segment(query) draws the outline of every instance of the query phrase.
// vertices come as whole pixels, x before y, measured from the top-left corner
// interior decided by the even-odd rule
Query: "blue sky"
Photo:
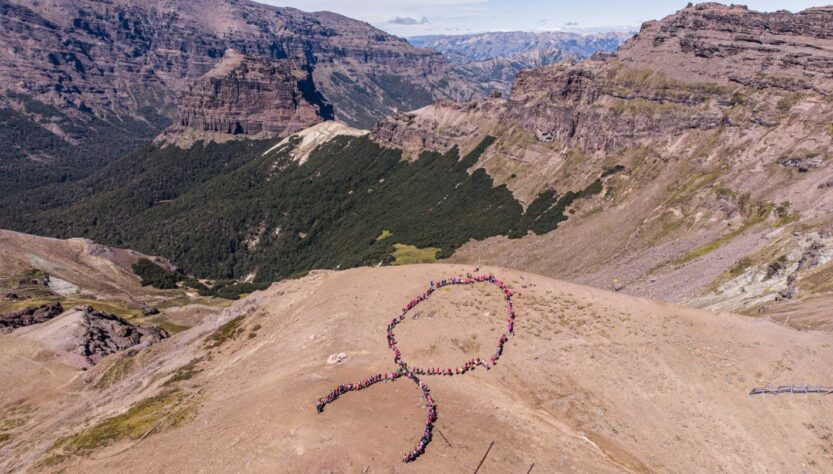
[[[647,0],[413,0],[257,0],[262,2],[280,6],[291,6],[307,11],[329,10],[368,22],[386,31],[401,36],[412,36],[426,34],[459,34],[488,31],[524,31],[569,30],[582,32],[638,29],[642,22],[653,19],[659,19],[684,7],[688,1]],[[754,10],[771,11],[782,9],[796,11],[813,6],[825,5],[825,1],[789,0],[734,0],[735,3],[744,3]]]

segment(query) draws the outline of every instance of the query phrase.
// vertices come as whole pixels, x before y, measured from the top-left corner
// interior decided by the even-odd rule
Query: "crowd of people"
[[[357,383],[344,384],[340,385],[326,396],[318,399],[317,410],[320,414],[326,405],[333,402],[346,392],[362,390],[376,383],[384,381],[394,381],[406,374],[402,369],[398,369],[397,371],[393,372],[373,375]]]
[[[412,373],[408,373],[407,377],[414,381],[420,388],[423,392],[423,396],[428,406],[428,413],[422,437],[415,448],[406,454],[403,458],[403,462],[411,462],[417,459],[425,450],[432,437],[433,426],[437,418],[436,407],[434,400],[427,385],[422,382]]]
[[[488,363],[478,358],[470,360],[460,367],[452,368],[429,368],[409,367],[402,359],[402,354],[398,347],[394,332],[397,325],[404,321],[408,312],[422,302],[430,298],[433,293],[441,288],[452,285],[470,285],[478,283],[487,282],[494,284],[499,287],[507,301],[508,320],[507,325],[508,334],[514,334],[514,328],[515,314],[512,302],[513,291],[502,281],[497,279],[492,275],[474,276],[469,275],[465,278],[457,277],[430,282],[428,290],[410,301],[402,310],[398,317],[391,320],[387,327],[387,336],[389,348],[394,352],[394,362],[404,369],[420,375],[437,375],[450,376],[464,374],[480,366],[489,369],[496,364],[502,354],[504,345],[508,340],[507,334],[502,334],[498,342],[497,350]]]
[[[496,365],[503,352],[505,343],[509,340],[507,334],[502,334],[499,339],[496,351],[488,363],[479,358],[472,358],[460,367],[443,369],[438,367],[429,368],[411,367],[403,361],[401,353],[397,346],[394,330],[396,326],[405,320],[407,314],[420,303],[430,298],[433,293],[441,288],[452,285],[469,285],[486,282],[494,284],[500,288],[508,305],[508,335],[514,333],[515,312],[512,303],[513,292],[503,281],[496,279],[493,275],[473,276],[469,273],[466,278],[458,277],[430,282],[428,290],[410,301],[402,310],[400,314],[387,325],[387,336],[389,348],[394,352],[394,361],[400,367],[394,372],[373,375],[357,383],[345,384],[340,385],[326,396],[319,399],[316,408],[320,414],[326,405],[333,402],[346,392],[361,390],[379,382],[396,380],[402,377],[408,378],[420,387],[428,407],[428,414],[422,437],[416,447],[403,457],[403,462],[411,462],[417,459],[425,450],[432,437],[433,425],[437,418],[436,405],[428,387],[416,375],[440,375],[445,376],[462,375],[480,366],[488,370]]]

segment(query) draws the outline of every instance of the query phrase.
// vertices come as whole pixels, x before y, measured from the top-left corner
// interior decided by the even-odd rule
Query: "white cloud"
[[[423,25],[429,23],[429,19],[424,16],[418,20],[411,17],[397,17],[393,19],[388,22],[389,24],[400,25],[404,25],[408,26],[411,25]]]
[[[331,11],[365,21],[395,34],[412,34],[419,31],[431,29],[437,30],[449,27],[460,27],[459,17],[470,16],[488,10],[489,0],[401,0],[391,1],[369,0],[256,0],[278,6],[289,6],[306,11]],[[410,23],[409,18],[415,21]],[[450,18],[456,17],[457,21]]]

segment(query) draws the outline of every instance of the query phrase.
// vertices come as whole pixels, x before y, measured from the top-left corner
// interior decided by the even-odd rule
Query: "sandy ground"
[[[194,419],[184,425],[119,442],[44,470],[82,472],[473,472],[491,443],[495,442],[479,472],[567,472],[674,471],[829,472],[833,467],[833,423],[829,422],[833,398],[814,396],[751,398],[746,394],[756,385],[804,383],[833,385],[833,336],[824,332],[797,331],[765,320],[687,309],[570,284],[518,271],[487,268],[516,288],[517,331],[496,368],[453,377],[424,377],[439,406],[434,439],[421,459],[406,466],[399,458],[418,441],[425,415],[418,389],[405,379],[346,395],[317,415],[314,401],[334,387],[394,367],[385,339],[385,326],[402,305],[426,288],[428,281],[472,271],[468,265],[420,265],[316,273],[303,279],[281,282],[230,307],[224,313],[139,354],[129,376],[109,388],[94,388],[107,364],[85,373],[70,369],[47,350],[13,334],[0,337],[0,374],[5,382],[0,389],[0,414],[13,404],[31,403],[33,412],[0,450],[0,471],[26,470],[41,460],[54,441],[116,414],[157,392],[174,371],[195,357],[204,357],[194,378],[178,384],[199,406]],[[491,355],[506,307],[492,287],[445,289],[419,308],[423,315],[405,320],[398,331],[403,358],[438,363]],[[243,315],[241,335],[212,349],[202,341],[224,322]],[[327,365],[327,356],[342,351],[349,357],[340,364]]]

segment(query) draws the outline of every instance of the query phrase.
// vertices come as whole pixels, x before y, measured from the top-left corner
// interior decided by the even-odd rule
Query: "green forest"
[[[269,282],[319,268],[332,269],[392,263],[396,244],[438,249],[437,258],[445,258],[470,239],[482,239],[497,235],[522,236],[530,232],[547,233],[566,218],[566,210],[574,200],[602,191],[601,181],[595,181],[587,189],[561,194],[551,190],[543,193],[525,211],[505,186],[496,186],[484,170],[468,171],[495,139],[487,137],[471,152],[461,158],[456,148],[445,154],[426,152],[414,161],[403,161],[400,151],[381,147],[368,138],[340,137],[317,149],[302,166],[291,158],[292,144],[264,154],[274,142],[241,141],[222,145],[197,145],[190,149],[146,147],[119,160],[83,181],[36,194],[26,194],[13,205],[0,202],[0,226],[23,231],[60,237],[83,236],[99,242],[168,257],[186,274],[217,280],[232,280],[256,271],[255,282]],[[169,284],[165,275],[154,275],[164,285]]]
[[[47,105],[22,94],[7,93],[7,97],[21,104],[26,113],[6,107],[0,108],[0,142],[4,145],[0,150],[0,199],[7,198],[19,192],[47,185],[70,181],[82,178],[149,141],[169,124],[170,120],[150,106],[137,112],[141,118],[109,117],[103,119],[88,113],[79,113],[76,117],[71,117],[51,105]],[[59,136],[33,120],[30,116],[38,116],[42,122],[58,125],[67,137]]]

